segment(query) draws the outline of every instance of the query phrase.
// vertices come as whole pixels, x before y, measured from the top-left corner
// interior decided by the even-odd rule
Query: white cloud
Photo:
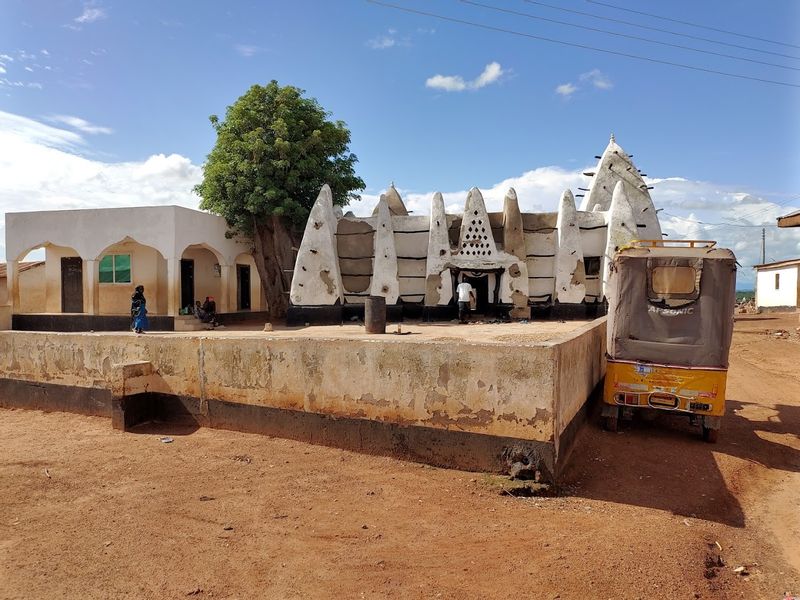
[[[45,56],[49,56],[49,54],[48,50],[44,49],[42,49],[41,48],[40,53]]]
[[[34,70],[33,68],[29,66],[25,66],[24,69],[24,70],[29,72],[33,72]]]
[[[740,281],[753,282],[754,274],[751,267],[760,262],[760,236],[762,227],[766,229],[766,261],[781,260],[800,256],[800,236],[796,230],[776,228],[776,218],[800,208],[800,199],[790,196],[771,198],[755,192],[748,192],[734,187],[676,177],[659,179],[648,179],[648,184],[655,185],[651,193],[657,208],[662,208],[660,219],[664,230],[673,238],[714,239],[722,246],[733,249],[741,266],[738,276]]]
[[[505,179],[488,187],[480,187],[488,212],[498,212],[502,210],[504,197],[510,186],[516,190],[522,211],[532,212],[554,210],[562,192],[566,189],[575,189],[585,186],[585,177],[581,174],[585,169],[574,171],[555,166],[535,168],[518,176]],[[398,188],[408,209],[417,214],[429,214],[433,191],[420,193],[410,190]],[[448,212],[461,212],[469,190],[464,189],[459,191],[443,192],[444,201]],[[347,209],[361,216],[369,216],[379,199],[380,194],[362,194],[362,200]]]
[[[462,91],[467,88],[467,84],[461,76],[445,76],[436,74],[426,80],[426,87],[434,89],[438,89],[450,92],[455,91]]]
[[[89,159],[77,153],[86,144],[80,134],[41,123],[32,119],[0,111],[0,180],[3,189],[0,195],[0,261],[4,259],[4,216],[5,212],[22,211],[176,204],[196,209],[200,200],[190,191],[202,178],[202,168],[183,156],[156,154],[142,161],[112,163]]]
[[[0,61],[5,62],[12,62],[14,61],[13,57],[6,54],[0,54]]]
[[[367,41],[367,46],[373,49],[379,50],[391,48],[397,45],[397,39],[393,35],[389,34],[390,35],[380,35]]]
[[[450,75],[446,76],[437,74],[427,79],[425,85],[429,88],[443,90],[449,92],[458,92],[466,90],[477,90],[496,82],[500,79],[505,72],[498,62],[491,62],[485,66],[481,74],[471,81],[465,81],[462,76],[456,75]]]
[[[95,125],[79,117],[67,115],[52,115],[45,118],[50,122],[63,124],[87,134],[113,134],[113,129],[107,127]]]
[[[578,80],[583,84],[588,85],[596,89],[606,91],[613,88],[613,84],[610,78],[600,70],[595,68],[590,71],[583,73],[578,76]],[[582,86],[572,82],[568,82],[559,85],[555,88],[555,92],[565,98],[569,98],[574,94],[580,90]]]
[[[435,30],[430,30],[418,28],[414,33],[401,35],[397,29],[389,28],[386,33],[382,33],[370,39],[365,43],[367,47],[376,50],[384,50],[399,47],[408,47],[412,45],[412,41],[414,37],[433,34]]]
[[[6,78],[0,78],[0,88],[5,87],[32,88],[30,89],[43,89],[42,83],[37,82],[25,82],[18,80],[10,80]]]
[[[261,47],[254,45],[241,44],[237,44],[233,47],[237,53],[246,58],[249,58],[257,54],[263,50]]]
[[[556,93],[566,98],[570,97],[574,93],[578,90],[578,87],[573,84],[568,82],[564,84],[558,85],[555,89]]]
[[[4,74],[7,73],[7,72],[3,65],[1,63],[0,66],[0,74]]]
[[[501,66],[497,61],[487,64],[480,76],[474,80],[473,85],[474,89],[479,89],[497,81],[503,74],[503,70]]]
[[[74,22],[82,24],[91,23],[106,18],[106,12],[101,8],[88,6],[85,6],[82,14],[74,19]]]
[[[580,81],[584,82],[588,82],[597,89],[606,90],[613,88],[613,84],[608,76],[600,71],[600,70],[596,68],[588,72],[582,73],[579,77]]]

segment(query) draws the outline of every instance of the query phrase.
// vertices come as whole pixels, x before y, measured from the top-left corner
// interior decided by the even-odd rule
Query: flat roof
[[[800,210],[791,213],[777,218],[778,227],[800,227]]]
[[[795,265],[800,265],[800,257],[795,259],[788,259],[781,261],[756,265],[754,265],[755,270],[774,268],[790,266]]]
[[[8,211],[5,215],[25,215],[48,214],[86,213],[91,212],[118,212],[136,210],[152,211],[153,210],[179,210],[202,214],[217,218],[223,218],[218,215],[202,210],[174,204],[165,204],[163,205],[121,206],[97,207],[92,207],[65,209],[25,211]]]

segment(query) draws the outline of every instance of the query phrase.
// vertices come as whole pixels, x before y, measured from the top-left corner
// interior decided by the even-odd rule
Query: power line
[[[586,0],[591,3],[604,6],[631,13],[638,14],[694,27],[718,32],[736,36],[794,48],[800,48],[800,46],[794,44],[783,42],[773,40],[736,32],[726,30],[713,27],[680,20],[645,12],[627,8],[595,0]]]
[[[664,42],[650,38],[638,36],[596,28],[539,16],[528,13],[485,4],[471,0],[460,0],[461,3],[480,7],[499,12],[562,25],[595,32],[646,42],[679,49],[753,63],[785,69],[789,70],[800,71],[800,68],[752,59],[744,57],[711,51],[683,45]]]
[[[783,81],[771,80],[695,66],[607,49],[545,37],[480,23],[396,5],[377,0],[365,0],[375,5],[400,11],[435,18],[441,20],[484,29],[561,45],[579,48],[658,64],[662,64],[701,72],[710,73],[739,79],[748,80],[795,88],[800,88],[800,85]]]
[[[535,0],[523,0],[527,3],[542,6],[556,10],[590,17],[596,19],[627,25],[643,29],[665,33],[672,35],[706,42],[741,49],[788,58],[800,61],[800,57],[727,42],[722,41],[656,27],[644,25],[639,23],[608,17],[594,13],[570,9]]]
[[[756,218],[761,215],[764,215],[778,207],[784,207],[799,199],[795,197],[791,197],[780,202],[768,202],[774,206],[770,207],[764,207],[758,208],[752,211],[749,211],[738,217],[742,219],[749,219]]]
[[[690,219],[669,213],[664,210],[664,214],[677,218],[684,221],[705,225],[710,228],[721,227],[743,227],[747,228],[758,227],[774,227],[777,225],[772,223],[766,224],[745,224],[725,222],[723,223],[709,223],[697,220]],[[747,212],[739,216],[738,219],[749,220],[758,217],[772,211],[781,206],[785,206],[788,204],[797,200],[797,198],[793,197],[779,203],[773,202],[769,202],[774,206],[765,208],[760,208],[754,211]]]
[[[750,225],[727,223],[710,223],[693,219],[686,218],[681,216],[672,214],[665,211],[663,211],[663,214],[691,223],[696,224],[705,225],[711,227],[725,227],[762,228],[771,225]]]

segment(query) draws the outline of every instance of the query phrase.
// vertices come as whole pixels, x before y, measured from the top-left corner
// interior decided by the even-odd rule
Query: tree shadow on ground
[[[682,516],[702,519],[737,527],[745,526],[744,514],[738,499],[738,479],[726,481],[718,463],[726,461],[724,455],[755,463],[771,469],[800,472],[800,443],[796,435],[800,428],[800,407],[787,405],[771,407],[728,399],[718,444],[703,442],[699,426],[692,427],[686,417],[650,411],[649,419],[640,413],[631,421],[621,421],[619,433],[604,432],[599,426],[599,415],[595,414],[584,427],[574,448],[562,482],[567,493],[583,497],[663,510]],[[775,435],[791,435],[786,444],[774,441]]]

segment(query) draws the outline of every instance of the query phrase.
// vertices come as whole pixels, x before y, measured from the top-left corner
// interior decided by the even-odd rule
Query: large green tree
[[[288,303],[290,273],[284,271],[293,265],[292,245],[298,245],[304,223],[322,185],[326,183],[331,187],[335,205],[361,198],[355,191],[364,189],[365,183],[353,172],[357,157],[349,151],[350,133],[344,122],[329,120],[330,113],[326,112],[315,99],[304,97],[304,91],[292,86],[281,86],[274,80],[265,86],[254,85],[227,110],[223,121],[213,114],[209,119],[217,134],[217,141],[205,163],[203,181],[194,189],[201,197],[200,208],[221,215],[226,219],[231,235],[241,235],[252,240],[252,252],[272,317],[284,316]]]

